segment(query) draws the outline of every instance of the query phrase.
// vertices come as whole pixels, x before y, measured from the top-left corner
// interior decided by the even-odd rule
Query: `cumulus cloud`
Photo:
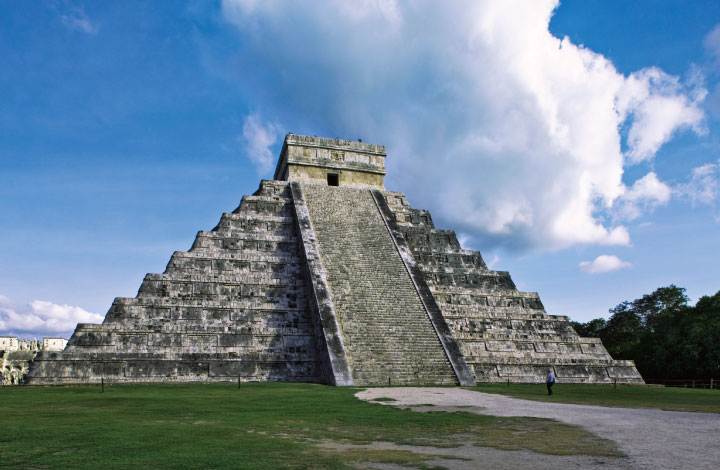
[[[522,249],[557,249],[579,244],[621,245],[630,243],[629,229],[620,222],[666,201],[663,186],[654,174],[628,188],[621,179],[626,165],[651,160],[659,148],[681,129],[703,132],[703,115],[700,106],[707,92],[696,80],[686,84],[656,68],[642,69],[626,76],[618,72],[608,59],[565,38],[556,38],[547,29],[558,0],[516,1],[418,2],[366,1],[362,9],[331,2],[223,0],[221,12],[243,38],[243,53],[263,77],[273,77],[273,82],[260,85],[273,89],[273,111],[309,126],[317,123],[337,136],[361,136],[363,140],[388,145],[386,187],[407,192],[413,206],[432,209],[438,226],[450,226],[472,237],[473,243]],[[316,134],[315,128],[305,128],[305,133]]]
[[[707,90],[687,89],[681,84],[678,78],[666,74],[657,68],[653,67],[631,74],[625,81],[619,95],[620,112],[633,112],[633,121],[628,136],[629,151],[627,155],[633,163],[652,159],[659,148],[671,138],[673,132],[689,126],[698,133],[703,133],[702,121],[704,116],[698,104],[706,98]],[[692,81],[697,83],[697,78]]]
[[[670,201],[673,191],[671,187],[658,179],[655,172],[650,172],[643,177],[639,179],[623,194],[619,200],[619,205],[616,211],[617,217],[626,220],[633,220],[639,217],[642,213],[653,209],[658,206],[665,205]]]
[[[599,255],[594,261],[583,261],[579,264],[579,268],[584,271],[591,274],[605,273],[631,267],[631,263],[622,260],[614,255]]]
[[[61,15],[61,22],[69,29],[82,32],[93,35],[99,33],[99,28],[97,24],[90,20],[82,8],[78,7],[71,7],[69,12]]]
[[[710,163],[694,168],[691,173],[689,181],[684,184],[678,185],[677,189],[680,194],[689,197],[693,205],[700,204],[713,205],[717,202],[720,195],[720,159],[717,163]]]
[[[104,316],[89,312],[79,307],[67,305],[60,305],[47,301],[35,300],[30,302],[24,307],[17,309],[9,298],[0,295],[0,330],[4,334],[41,336],[48,335],[69,337],[78,323],[102,323]]]
[[[283,133],[281,127],[274,123],[263,121],[258,113],[247,115],[243,127],[241,140],[245,147],[246,154],[255,166],[259,174],[263,175],[268,173],[273,167],[275,156],[270,148],[278,142]]]

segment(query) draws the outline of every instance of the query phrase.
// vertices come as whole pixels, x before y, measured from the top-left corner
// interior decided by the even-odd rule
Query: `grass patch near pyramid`
[[[3,388],[0,392],[0,409],[4,430],[0,440],[0,461],[12,468],[180,468],[238,468],[261,469],[292,468],[355,468],[371,461],[413,465],[422,469],[429,455],[410,452],[382,452],[370,449],[329,450],[327,443],[356,445],[383,442],[405,445],[451,448],[466,444],[560,455],[621,456],[615,444],[579,428],[548,420],[529,418],[503,418],[462,413],[433,412],[419,413],[361,401],[352,396],[360,389],[306,384],[253,383],[249,384],[199,384],[107,385],[103,394],[99,386],[39,387]]]

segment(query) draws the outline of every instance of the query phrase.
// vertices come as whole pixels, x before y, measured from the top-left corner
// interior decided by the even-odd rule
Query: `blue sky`
[[[0,1],[0,335],[69,336],[77,322],[100,322],[115,296],[134,297],[145,272],[162,272],[173,251],[189,249],[197,231],[213,228],[222,213],[231,211],[271,173],[285,132],[362,140],[388,146],[386,188],[406,193],[413,207],[431,209],[437,227],[455,229],[467,248],[479,249],[494,269],[509,270],[520,289],[539,292],[548,312],[583,321],[606,315],[609,308],[671,283],[687,288],[692,301],[720,290],[718,279],[720,220],[720,3],[713,1],[598,1],[410,2],[371,0],[344,3],[281,1],[28,2]]]

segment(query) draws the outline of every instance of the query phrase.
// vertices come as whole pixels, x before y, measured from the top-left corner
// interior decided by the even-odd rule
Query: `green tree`
[[[641,315],[637,312],[632,303],[625,301],[610,310],[612,314],[605,326],[600,332],[599,336],[610,354],[616,359],[631,359],[635,356],[636,348],[640,338],[644,331],[643,319]]]
[[[689,344],[693,346],[694,372],[697,377],[720,379],[720,290],[712,296],[704,296],[700,298],[694,308],[693,321],[687,326],[687,339]]]
[[[584,323],[571,322],[573,327],[581,336],[600,337],[608,351],[616,359],[633,359],[645,379],[720,379],[720,290],[715,295],[702,297],[694,307],[688,305],[685,289],[671,284],[632,301],[626,301],[609,310],[612,316],[606,321],[600,318]]]
[[[585,337],[600,337],[601,331],[605,328],[606,324],[606,320],[602,318],[597,318],[585,323],[581,323],[573,321],[570,322],[573,328],[580,336]]]
[[[631,304],[633,310],[641,317],[644,327],[649,330],[653,330],[657,321],[662,317],[670,314],[678,312],[687,308],[688,297],[685,294],[685,288],[681,288],[674,285],[667,286],[656,289],[653,293],[645,295],[642,298],[634,300]]]

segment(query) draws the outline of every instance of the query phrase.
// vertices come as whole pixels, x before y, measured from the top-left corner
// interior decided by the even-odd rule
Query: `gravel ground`
[[[429,455],[435,457],[424,461],[425,465],[439,466],[451,470],[474,470],[481,469],[504,470],[526,470],[561,469],[604,470],[629,468],[627,459],[604,457],[576,456],[557,456],[540,454],[526,451],[505,451],[487,447],[482,447],[471,445],[464,445],[458,448],[441,448],[421,446],[398,445],[386,442],[378,442],[366,445],[358,445],[340,444],[333,442],[328,442],[321,445],[326,449],[333,450],[363,449],[380,450],[397,450]],[[408,466],[396,464],[378,463],[365,463],[362,468],[371,468],[379,470],[408,470]]]
[[[416,388],[372,388],[360,392],[355,396],[364,400],[385,397],[393,398],[398,401],[379,403],[406,408],[410,407],[419,411],[433,410],[462,411],[498,416],[524,416],[556,419],[561,422],[580,426],[602,437],[615,441],[629,459],[548,456],[527,452],[514,452],[480,448],[482,467],[462,466],[473,462],[445,461],[436,463],[455,469],[474,468],[568,468],[572,467],[585,468],[676,469],[720,469],[720,414],[664,411],[655,409],[616,408],[596,406],[537,402],[484,393],[458,388]],[[466,445],[461,451],[465,457],[475,459]],[[425,449],[422,452],[438,455],[438,451]],[[422,404],[435,405],[423,409]]]

